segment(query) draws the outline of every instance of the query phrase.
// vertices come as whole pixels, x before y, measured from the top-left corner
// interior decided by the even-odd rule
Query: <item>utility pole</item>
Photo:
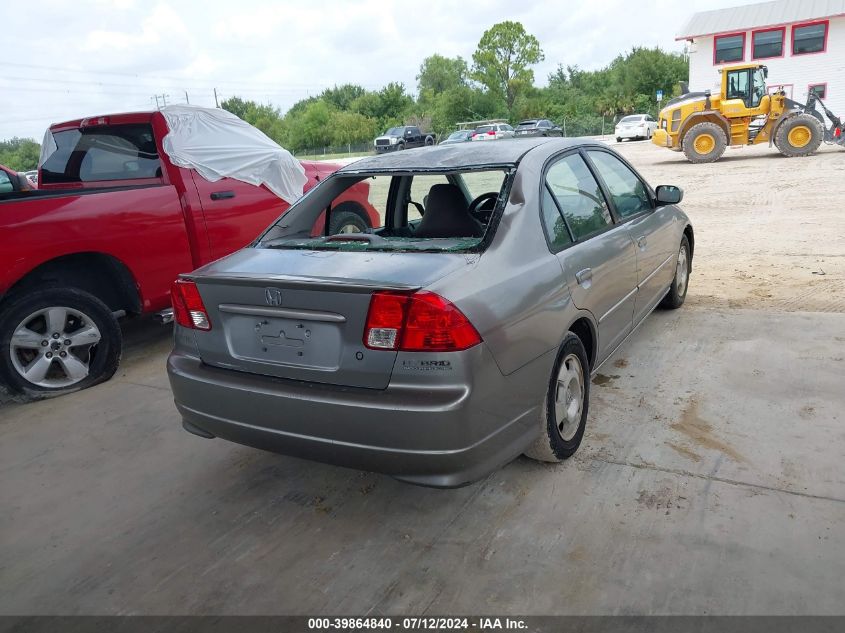
[[[219,109],[218,97],[216,89],[216,86],[214,89],[215,107],[218,107]]]
[[[152,96],[156,102],[156,107],[160,110],[162,106],[167,106],[167,98],[171,95],[163,94],[159,95],[157,94]],[[161,104],[158,102],[161,97]]]
[[[185,95],[186,103],[189,104],[191,104],[190,103],[187,90],[185,90]]]

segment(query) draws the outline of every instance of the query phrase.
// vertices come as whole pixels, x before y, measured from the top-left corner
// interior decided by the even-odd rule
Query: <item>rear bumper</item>
[[[508,377],[503,377],[483,345],[460,354],[474,354],[471,364],[479,371],[473,382],[435,385],[422,376],[414,376],[404,382],[393,380],[386,390],[344,388],[272,378],[207,366],[195,357],[174,352],[168,359],[168,372],[176,404],[186,430],[203,437],[217,437],[253,447],[330,464],[384,473],[412,483],[437,487],[455,487],[474,482],[522,453],[539,432],[538,408],[542,398],[553,358],[544,357]]]
[[[618,138],[628,139],[635,138],[647,138],[649,133],[649,129],[639,128],[629,128],[621,130],[615,130],[615,136]]]

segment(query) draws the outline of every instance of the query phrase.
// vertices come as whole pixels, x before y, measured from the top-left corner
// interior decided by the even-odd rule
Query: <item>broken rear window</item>
[[[434,252],[478,252],[492,230],[492,218],[506,192],[511,172],[503,169],[475,170],[435,173],[429,171],[392,173],[336,175],[318,186],[296,204],[269,229],[255,246],[261,248],[324,250]]]

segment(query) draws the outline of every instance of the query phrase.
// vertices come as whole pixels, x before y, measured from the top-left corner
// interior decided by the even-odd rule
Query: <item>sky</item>
[[[376,0],[242,1],[78,0],[32,0],[4,13],[0,35],[0,140],[16,136],[40,139],[50,123],[98,114],[151,109],[163,101],[213,106],[215,87],[220,100],[236,95],[286,109],[298,101],[335,84],[354,83],[376,90],[392,80],[402,82],[414,93],[421,60],[434,53],[470,59],[484,30],[501,20],[519,21],[539,40],[546,59],[534,67],[536,84],[542,85],[559,64],[576,65],[589,70],[599,68],[634,46],[659,46],[665,50],[683,50],[675,35],[693,12],[745,4],[750,0],[591,0],[571,3],[558,0],[427,0],[423,2]]]

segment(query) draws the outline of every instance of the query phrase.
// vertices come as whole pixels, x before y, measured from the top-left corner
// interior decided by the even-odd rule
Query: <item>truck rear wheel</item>
[[[802,113],[790,117],[780,125],[776,134],[775,144],[782,154],[789,157],[798,157],[807,156],[815,152],[821,144],[824,134],[823,128],[817,119],[811,115]]]
[[[95,296],[78,289],[57,287],[47,287],[10,297],[0,315],[0,380],[15,392],[37,397],[58,394],[86,388],[109,379],[117,370],[122,350],[122,336],[117,320],[107,306]]]
[[[683,151],[689,161],[695,163],[709,163],[718,160],[723,154],[727,145],[726,135],[720,126],[711,122],[701,122],[691,127],[683,138]]]
[[[363,233],[369,230],[369,223],[358,211],[359,207],[351,203],[343,203],[332,209],[330,223],[330,235],[336,235],[342,233]]]

